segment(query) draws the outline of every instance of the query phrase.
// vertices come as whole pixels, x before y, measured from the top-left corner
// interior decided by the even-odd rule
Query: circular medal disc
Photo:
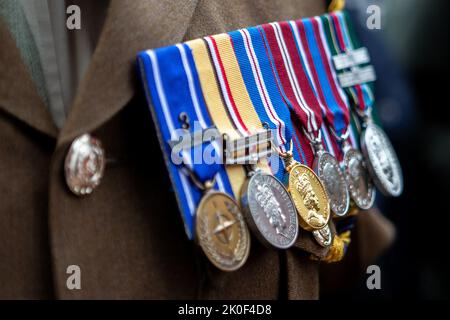
[[[322,152],[318,153],[315,159],[314,166],[315,171],[321,180],[327,192],[328,197],[330,201],[330,205],[332,212],[336,215],[341,217],[345,215],[349,208],[350,198],[345,177],[336,158],[328,152]]]
[[[317,243],[323,247],[327,247],[331,245],[332,241],[332,234],[328,224],[323,228],[318,230],[314,230],[312,233]]]
[[[343,161],[345,174],[350,195],[356,205],[360,208],[366,210],[372,207],[375,199],[375,189],[369,173],[367,170],[362,154],[356,149],[352,148],[348,148],[345,152]]]
[[[388,196],[399,196],[403,190],[403,178],[401,168],[396,153],[392,146],[388,137],[381,128],[374,124],[368,124],[361,136],[361,148],[366,160],[369,170],[373,177],[375,184],[382,193]]]
[[[321,229],[328,223],[330,216],[330,205],[326,190],[317,175],[309,168],[301,164],[296,164],[289,170],[289,192],[290,192],[299,215],[299,223],[305,230],[309,231]]]
[[[244,215],[250,227],[254,232],[257,237],[263,244],[272,246],[279,249],[285,249],[291,247],[297,239],[298,233],[298,220],[295,206],[289,193],[280,181],[272,175],[260,172],[256,172],[244,183],[241,199]]]
[[[250,243],[250,237],[248,229],[238,205],[230,196],[222,192],[210,191],[204,195],[197,209],[196,222],[196,231],[197,239],[201,247],[208,258],[215,266],[224,271],[234,271],[241,267],[246,261],[249,255]]]

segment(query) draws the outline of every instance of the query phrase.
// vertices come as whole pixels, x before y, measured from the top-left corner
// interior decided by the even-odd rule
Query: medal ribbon
[[[312,80],[302,49],[299,31],[295,24],[296,23],[282,22],[262,26],[272,52],[274,52],[275,60],[283,86],[286,91],[287,98],[297,121],[293,120],[296,128],[296,135],[307,145],[309,145],[307,166],[311,166],[314,158],[314,151],[309,141],[305,136],[301,127],[306,128],[305,119],[311,119],[317,126],[318,130],[308,131],[310,138],[315,138],[320,130],[325,144],[325,149],[332,154],[337,154],[339,149],[335,141],[330,139],[330,135],[326,126],[323,126],[323,115],[326,112],[325,99],[321,100],[319,96],[319,92]],[[295,107],[296,103],[295,97],[290,93],[296,87],[295,83],[301,84],[300,89],[296,91],[302,93],[308,98],[308,105],[313,106],[308,109]],[[294,75],[289,78],[289,74]]]
[[[332,58],[326,43],[322,42],[320,20],[317,16],[316,18],[305,19],[294,22],[289,22],[294,30],[298,30],[298,34],[300,38],[299,45],[305,58],[305,64],[318,93],[323,106],[325,106],[324,111],[325,118],[328,123],[335,131],[339,135],[344,134],[349,124],[348,98],[338,84],[337,79],[332,63]]]
[[[199,180],[204,182],[215,178],[216,183],[214,189],[233,195],[233,191],[229,179],[222,162],[209,164],[205,163],[204,159],[194,159],[198,155],[202,156],[204,148],[213,147],[212,155],[222,155],[217,143],[207,141],[190,149],[181,151],[182,165],[176,165],[169,159],[173,153],[168,141],[181,139],[185,133],[181,130],[183,124],[178,120],[181,113],[186,114],[191,123],[198,122],[202,129],[210,128],[212,123],[204,102],[192,55],[188,47],[184,43],[179,45],[141,52],[138,58],[146,94],[149,99],[150,106],[155,122],[160,134],[160,141],[173,184],[176,190],[177,199],[182,213],[188,238],[193,239],[196,207],[201,198],[202,193],[188,177],[182,169],[184,166],[196,174]],[[188,130],[193,135],[195,126],[191,126]]]
[[[347,130],[350,119],[350,115],[347,96],[338,83],[337,78],[332,63],[332,58],[327,43],[323,41],[322,34],[323,33],[319,17],[314,18],[304,19],[290,22],[299,50],[303,59],[305,68],[309,76],[317,94],[317,98],[321,101],[322,110],[322,114],[330,128],[339,136],[343,135]],[[331,139],[327,129],[323,128],[325,141],[329,150],[332,145],[335,154],[338,158],[342,158],[342,153],[337,143],[336,139]]]
[[[324,44],[324,47],[329,49],[331,56],[334,56],[345,52],[339,44],[333,23],[333,20],[329,14],[326,14],[316,18],[321,21],[320,22],[319,26],[321,33],[322,42],[328,44],[326,47]],[[356,88],[349,87],[343,89],[346,93],[349,99],[350,99],[349,104],[346,104],[348,111],[350,119],[350,134],[349,139],[353,147],[358,148],[358,141],[359,143],[358,134],[359,131],[357,125],[359,121],[356,121],[354,113],[351,113],[349,106],[352,105],[354,106],[359,104],[358,96],[356,92]]]
[[[253,47],[255,51],[265,77],[267,77],[269,83],[274,82],[274,86],[276,90],[270,90],[272,98],[277,102],[277,106],[283,106],[289,110],[294,109],[286,94],[281,81],[281,77],[278,72],[275,61],[266,36],[263,29],[259,26],[248,29],[254,45]],[[291,133],[293,142],[295,147],[293,155],[295,160],[307,165],[312,161],[312,151],[304,136],[299,133],[299,126],[294,125],[295,116],[293,120],[289,114],[291,121],[286,121],[287,130]],[[302,146],[308,146],[305,148]]]
[[[245,84],[250,97],[261,122],[265,123],[276,132],[277,144],[283,152],[289,147],[291,139],[293,138],[292,131],[293,126],[290,117],[290,112],[281,95],[270,61],[265,51],[263,40],[259,31],[255,26],[254,28],[243,29],[229,33],[241,72],[245,80]],[[294,157],[304,162],[304,155],[297,139],[295,142]],[[284,163],[280,160],[278,156],[274,156],[271,163],[277,160],[278,167],[275,169],[284,169]],[[285,174],[284,170],[277,170],[276,175],[278,179],[283,180]]]
[[[231,116],[225,106],[225,102],[218,84],[218,82],[208,49],[203,39],[198,39],[186,42],[192,53],[200,82],[207,109],[213,122],[221,133],[226,133],[233,140],[243,137],[235,126]],[[232,187],[234,194],[239,201],[240,190],[246,178],[245,170],[240,166],[227,166],[226,168]]]
[[[276,130],[277,145],[284,147],[287,142],[286,133],[289,138],[290,136],[289,128],[287,131],[285,126],[286,114],[289,118],[289,113],[281,113],[279,116],[272,103],[264,77],[262,75],[260,67],[254,52],[251,49],[251,40],[248,30],[244,29],[229,33],[234,51],[243,77],[246,79],[245,83],[249,96],[257,114],[262,122],[269,124],[270,128]],[[249,81],[250,78],[254,81]],[[267,85],[272,85],[272,82]]]
[[[297,28],[292,28],[289,22],[271,23],[275,31],[280,29],[282,34],[275,32],[275,35],[281,35],[276,40],[282,54],[285,53],[285,57],[284,61],[292,61],[286,65],[288,70],[291,69],[291,73],[297,77],[297,82],[301,84],[300,89],[307,93],[309,98],[309,102],[313,107],[309,109],[312,111],[309,115],[318,126],[318,130],[308,131],[310,138],[315,138],[319,129],[322,134],[323,142],[325,142],[325,149],[329,151],[334,155],[338,145],[332,143],[329,137],[329,133],[326,126],[323,126],[322,115],[325,111],[326,107],[320,99],[317,89],[311,79],[308,68],[304,60],[304,52],[301,51],[300,41]],[[301,122],[296,126],[305,128],[305,124],[300,121],[302,109],[297,109],[297,123]],[[310,158],[314,157],[314,151],[308,139],[306,142],[311,147]],[[304,130],[296,130],[296,134],[301,137],[304,137]],[[290,105],[295,106],[295,103],[290,103]],[[310,160],[307,165],[312,165]],[[293,87],[295,90],[295,80]],[[289,67],[291,64],[292,68]]]
[[[260,131],[265,130],[256,112],[246,88],[233,48],[230,36],[227,34],[220,34],[218,35],[205,37],[204,40],[209,51],[213,67],[225,102],[225,106],[236,129],[243,137],[247,137]],[[271,171],[266,159],[262,159],[258,162],[257,166],[264,171],[269,172]]]
[[[339,49],[339,53],[345,53],[352,50],[360,48],[361,46],[355,35],[352,23],[348,13],[342,11],[338,11],[325,16],[329,21],[328,25],[330,32],[334,36],[336,44]],[[372,85],[366,84],[361,84],[348,88],[347,92],[351,98],[353,106],[364,112],[368,110],[373,106],[374,100]]]
[[[314,152],[310,143],[304,134],[301,128],[303,127],[309,134],[316,135],[321,126],[322,121],[322,117],[317,117],[315,113],[321,114],[321,108],[316,98],[308,78],[301,67],[301,61],[296,50],[292,35],[289,39],[290,28],[287,23],[273,23],[262,25],[257,27],[261,34],[268,55],[278,80],[285,103],[291,111],[292,122],[293,126],[293,133],[296,135],[302,146],[308,146],[303,148],[305,159],[302,163],[311,166],[313,162]]]
[[[223,34],[212,37],[208,37],[204,39],[199,39],[187,42],[187,45],[191,48],[199,75],[201,85],[205,96],[206,104],[214,123],[220,132],[228,135],[233,140],[248,136],[263,128],[258,116],[255,111],[247,92],[235,58],[232,50],[230,38],[227,34]],[[246,172],[242,166],[231,165],[226,167],[235,195],[239,198],[241,188],[246,178]],[[264,158],[257,164],[263,171],[270,172],[270,168]]]
[[[307,132],[315,136],[320,128],[322,123],[321,108],[318,100],[316,99],[314,91],[303,68],[301,59],[297,50],[290,25],[286,22],[266,24],[261,26],[268,41],[269,47],[275,60],[275,64],[279,74],[282,85],[291,104],[292,110]]]
[[[248,136],[263,128],[258,116],[255,111],[247,91],[235,56],[233,51],[231,42],[228,34],[220,34],[218,35],[205,37],[204,39],[207,45],[217,77],[222,94],[224,98],[226,108],[231,116],[232,121],[239,132],[241,136]]]

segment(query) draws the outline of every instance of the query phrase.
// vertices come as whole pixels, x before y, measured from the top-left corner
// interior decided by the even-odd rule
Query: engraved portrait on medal
[[[309,231],[320,229],[324,227],[327,224],[330,217],[330,207],[328,197],[325,189],[319,178],[317,176],[312,170],[305,166],[300,164],[297,164],[291,169],[289,179],[289,188],[300,217],[300,223],[303,228]]]
[[[318,228],[319,227],[326,223],[326,219],[324,217],[320,212],[319,200],[314,191],[311,185],[310,179],[309,179],[308,175],[304,173],[299,176],[296,183],[296,189],[302,197],[304,206],[306,207],[308,211],[307,218],[307,222],[314,227]]]
[[[334,156],[327,152],[319,152],[316,156],[314,167],[326,190],[330,201],[330,206],[333,213],[338,216],[344,216],[348,211],[350,200],[347,184],[344,173],[342,171],[338,162]]]
[[[254,172],[250,177],[244,186],[241,200],[244,214],[249,225],[255,235],[263,244],[280,249],[285,249],[293,245],[298,235],[298,219],[294,203],[288,192],[281,182],[272,175],[260,172]]]

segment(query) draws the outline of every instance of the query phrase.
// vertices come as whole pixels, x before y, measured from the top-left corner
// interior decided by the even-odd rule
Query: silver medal
[[[314,230],[312,233],[317,243],[323,247],[327,247],[331,245],[332,241],[332,234],[328,224],[323,228],[318,230]]]
[[[338,161],[332,154],[324,150],[322,143],[321,132],[319,131],[318,136],[313,139],[305,131],[305,135],[309,140],[315,151],[315,157],[313,165],[313,168],[322,182],[329,198],[330,206],[333,213],[338,216],[344,216],[348,211],[350,203],[350,198],[344,173],[342,171]]]
[[[278,179],[271,175],[258,171],[254,171],[249,174],[249,178],[244,185],[241,198],[244,215],[250,227],[260,241],[266,245],[281,249],[285,249],[291,247],[297,239],[299,226],[295,206],[290,195],[284,186]]]
[[[361,148],[366,160],[368,168],[373,178],[376,185],[381,192],[386,195],[395,197],[400,195],[403,190],[403,178],[401,168],[396,154],[387,136],[382,129],[369,121],[366,126],[361,135]]]
[[[345,141],[343,165],[349,192],[352,199],[359,208],[366,210],[372,207],[375,199],[375,195],[376,191],[369,173],[366,167],[363,155],[358,150],[351,147]]]
[[[339,163],[333,155],[321,149],[316,154],[314,165],[314,169],[317,174],[323,183],[328,195],[330,202],[330,206],[334,214],[338,216],[344,216],[347,212],[349,208],[350,198],[345,177],[340,167]]]

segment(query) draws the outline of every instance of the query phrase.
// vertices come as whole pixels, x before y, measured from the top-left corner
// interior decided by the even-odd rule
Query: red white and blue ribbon
[[[318,98],[321,102],[322,110],[322,114],[329,128],[334,131],[337,136],[341,136],[345,134],[348,128],[350,119],[348,98],[343,90],[339,85],[335,71],[332,64],[332,58],[327,43],[323,41],[323,32],[320,19],[316,17],[289,22],[292,29],[307,72],[315,89]],[[326,144],[330,147],[332,145],[334,151],[333,153],[340,158],[342,154],[335,138],[331,140],[327,130],[323,130]]]

